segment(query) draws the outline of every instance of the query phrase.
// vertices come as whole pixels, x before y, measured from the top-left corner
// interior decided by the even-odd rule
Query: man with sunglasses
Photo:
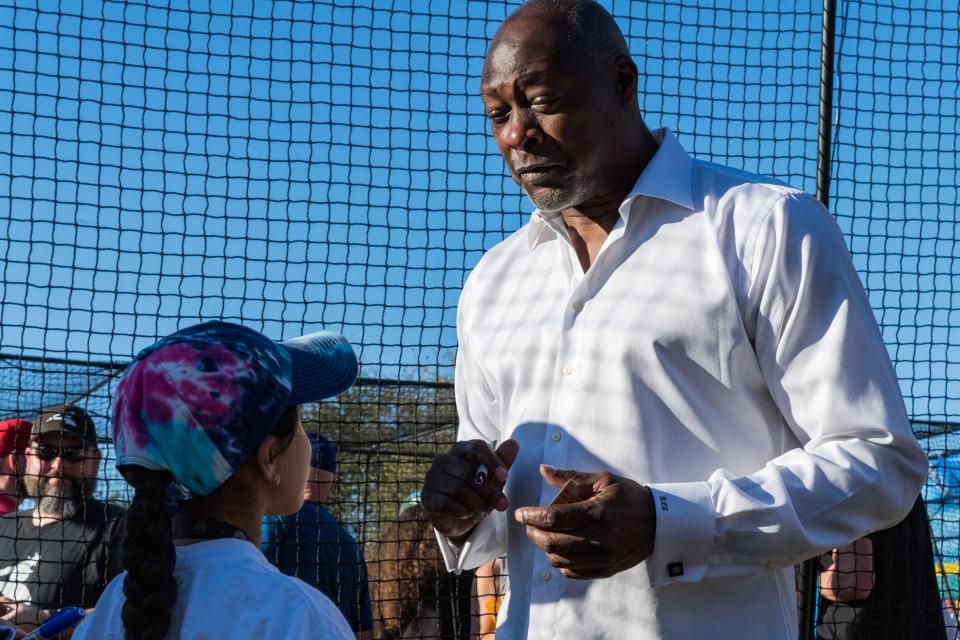
[[[96,427],[90,415],[80,407],[60,405],[43,410],[34,423],[26,453],[24,486],[33,508],[0,516],[0,611],[6,621],[29,630],[61,607],[69,606],[93,607],[106,584],[120,569],[119,549],[122,533],[124,511],[118,507],[93,499],[101,456],[97,443]]]

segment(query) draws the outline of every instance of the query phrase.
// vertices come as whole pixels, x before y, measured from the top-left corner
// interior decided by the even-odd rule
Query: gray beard
[[[39,513],[43,516],[47,516],[67,520],[71,519],[75,517],[80,507],[81,501],[74,497],[44,496],[37,501],[37,508]]]
[[[561,211],[581,204],[590,194],[592,186],[589,178],[573,171],[561,187],[540,189],[535,196],[528,192],[528,196],[535,206],[542,211]]]
[[[24,480],[27,495],[35,500],[37,505],[37,511],[40,515],[67,520],[76,516],[86,497],[92,494],[94,482],[72,479],[69,485],[59,487],[56,491],[47,486],[46,479],[28,475]]]

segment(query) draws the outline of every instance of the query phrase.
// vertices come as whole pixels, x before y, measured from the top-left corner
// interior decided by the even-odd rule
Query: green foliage
[[[452,384],[443,380],[427,382],[395,381],[360,382],[335,400],[304,408],[304,423],[308,430],[317,430],[338,445],[338,483],[331,507],[343,524],[353,532],[361,543],[375,541],[382,526],[396,519],[399,507],[407,500],[411,492],[420,488],[427,469],[437,453],[447,450],[455,440],[456,414]]]

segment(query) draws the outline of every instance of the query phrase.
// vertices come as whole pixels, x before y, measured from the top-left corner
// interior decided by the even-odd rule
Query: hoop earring
[[[272,478],[274,484],[279,486],[281,482],[281,478],[280,474],[276,473],[275,473]]]

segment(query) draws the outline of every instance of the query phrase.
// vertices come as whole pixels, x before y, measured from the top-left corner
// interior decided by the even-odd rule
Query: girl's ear
[[[275,435],[268,435],[259,445],[256,452],[256,459],[258,472],[265,482],[273,484],[276,472],[276,462],[277,450],[281,446]]]

